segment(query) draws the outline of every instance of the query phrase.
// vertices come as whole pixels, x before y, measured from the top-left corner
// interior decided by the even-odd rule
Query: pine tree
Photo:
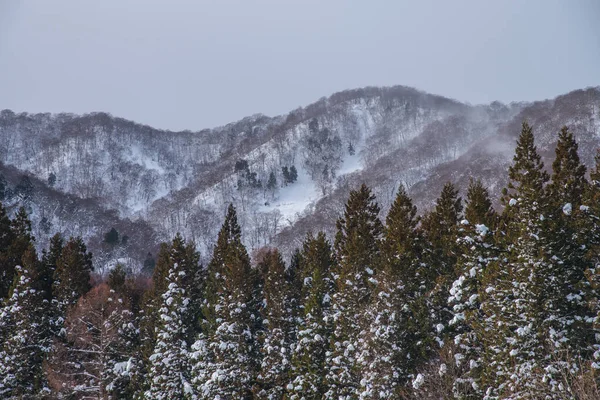
[[[367,309],[365,315],[368,328],[361,331],[361,355],[359,360],[362,368],[361,390],[360,397],[364,399],[386,399],[399,397],[402,388],[427,353],[428,345],[429,321],[423,298],[423,265],[421,261],[421,242],[417,228],[418,221],[416,208],[406,193],[404,187],[400,187],[395,200],[387,216],[382,247],[382,259],[381,268],[376,275],[377,286],[372,303]]]
[[[591,328],[588,322],[591,317],[586,302],[588,289],[585,274],[592,266],[587,255],[588,249],[593,246],[588,221],[590,215],[582,207],[589,184],[585,178],[586,168],[580,161],[578,154],[578,146],[572,134],[567,128],[563,127],[560,133],[556,150],[556,157],[552,165],[552,180],[547,189],[549,208],[548,224],[544,233],[547,238],[546,259],[549,268],[545,275],[543,299],[545,311],[548,315],[544,328],[547,344],[552,351],[587,358],[585,351],[590,349],[590,344],[594,341]]]
[[[485,315],[487,354],[489,358],[486,362],[488,367],[484,377],[487,396],[499,395],[514,398],[530,396],[544,386],[545,374],[541,360],[545,355],[541,333],[544,316],[542,297],[543,284],[548,267],[542,255],[545,244],[543,234],[548,210],[544,187],[549,178],[543,168],[543,164],[535,146],[532,128],[524,122],[513,161],[509,169],[509,185],[503,191],[502,202],[505,206],[501,221],[502,241],[506,246],[504,257],[488,265],[484,282],[487,300],[481,305]]]
[[[144,396],[149,399],[176,399],[191,398],[193,392],[190,379],[189,350],[186,340],[187,333],[184,321],[188,312],[187,308],[190,302],[190,298],[181,286],[186,274],[178,264],[174,263],[170,269],[167,278],[167,290],[161,295],[163,302],[158,312],[160,316],[159,323],[156,328],[156,343],[152,354],[149,359],[150,366],[147,378],[149,382],[149,389]]]
[[[274,172],[271,172],[267,183],[267,189],[274,193],[277,187],[277,182],[276,177]]]
[[[44,249],[42,254],[39,278],[40,288],[43,292],[45,297],[48,301],[52,301],[52,289],[54,281],[54,275],[58,259],[59,259],[63,249],[64,243],[62,236],[58,233],[50,239],[49,248],[48,250]]]
[[[185,332],[185,339],[187,343],[192,343],[200,331],[201,310],[204,287],[205,273],[199,261],[199,255],[196,250],[193,242],[186,242],[181,235],[177,234],[170,244],[162,243],[157,262],[153,274],[153,287],[145,293],[143,299],[143,306],[140,316],[141,343],[142,359],[144,367],[142,371],[146,370],[149,363],[149,358],[154,351],[157,341],[158,327],[161,323],[159,310],[163,305],[163,295],[168,289],[168,274],[176,263],[183,274],[180,283],[181,289],[185,291],[186,295],[189,299],[189,303],[186,308],[186,312],[182,315]],[[139,391],[148,389],[140,387],[148,382],[136,382]]]
[[[298,177],[298,173],[296,168],[294,164],[290,167],[289,174],[289,182],[292,183],[296,182]]]
[[[357,358],[359,354],[359,336],[362,329],[366,329],[364,317],[364,313],[371,300],[372,291],[376,283],[373,279],[380,259],[380,243],[383,227],[378,216],[380,210],[369,188],[364,184],[357,190],[351,192],[342,218],[338,219],[335,246],[335,251],[338,262],[335,278],[336,292],[332,299],[332,315],[335,326],[326,364],[328,368],[326,378],[328,390],[325,396],[331,398],[347,398],[356,396],[359,389],[360,372]]]
[[[264,281],[264,303],[263,314],[264,331],[262,339],[262,360],[257,380],[257,385],[254,398],[273,400],[282,398],[289,379],[290,371],[292,330],[293,326],[292,313],[289,295],[291,291],[286,280],[286,269],[282,258],[277,250],[269,250],[259,264],[259,269],[263,271]]]
[[[42,294],[36,287],[38,267],[38,259],[31,243],[23,258],[23,266],[16,266],[17,273],[11,290],[11,294],[5,305],[0,310],[0,331],[4,331],[4,342],[0,349],[0,397],[8,399],[31,398],[38,394],[42,384],[42,359],[45,349],[43,318],[47,304]]]
[[[9,257],[8,250],[14,240],[14,233],[11,227],[11,222],[2,203],[0,203],[0,301],[8,296],[10,288],[12,284],[15,272],[15,266],[17,265],[12,263]]]
[[[92,254],[88,252],[85,244],[81,238],[70,238],[63,248],[59,257],[56,262],[56,269],[54,272],[54,280],[52,290],[53,295],[56,302],[56,308],[59,316],[64,315],[69,307],[75,305],[78,299],[91,289],[90,278],[90,274],[93,269],[92,262]],[[63,324],[59,322],[58,327]]]
[[[259,310],[260,299],[256,296],[259,278],[256,270],[251,267],[249,256],[241,240],[241,231],[238,224],[235,208],[230,204],[213,253],[213,257],[208,267],[208,276],[203,314],[206,319],[204,326],[206,338],[206,347],[209,354],[194,369],[199,370],[206,370],[207,381],[199,383],[198,391],[208,398],[229,398],[244,399],[252,397],[252,390],[260,364],[257,334],[261,321]]]
[[[453,282],[448,301],[453,313],[453,317],[450,323],[453,333],[453,339],[450,343],[448,350],[456,361],[456,366],[452,388],[455,398],[466,399],[480,399],[483,395],[483,389],[481,379],[482,368],[485,364],[483,359],[484,353],[483,338],[485,334],[481,322],[485,317],[481,310],[482,296],[486,297],[482,285],[482,280],[489,263],[498,259],[499,252],[494,240],[494,234],[497,218],[487,191],[480,181],[471,180],[467,195],[465,214],[465,220],[461,221],[461,229],[458,240],[461,250],[461,256],[458,260],[456,270],[458,278]]]
[[[292,355],[292,370],[290,382],[287,386],[287,398],[294,400],[311,400],[321,399],[326,390],[324,379],[326,369],[325,362],[327,345],[332,331],[330,311],[330,304],[333,287],[331,273],[334,263],[331,246],[324,233],[320,232],[316,237],[309,234],[303,244],[302,252],[297,256],[299,264],[299,273],[301,285],[300,302],[297,331],[297,337]]]
[[[429,298],[431,313],[431,320],[438,344],[442,345],[448,323],[452,317],[452,313],[447,304],[447,299],[451,284],[456,279],[455,268],[459,252],[457,242],[462,210],[462,200],[458,195],[458,191],[452,183],[448,182],[444,186],[433,210],[424,216],[420,227],[426,244],[426,263],[429,267],[430,274],[429,283],[430,291]]]

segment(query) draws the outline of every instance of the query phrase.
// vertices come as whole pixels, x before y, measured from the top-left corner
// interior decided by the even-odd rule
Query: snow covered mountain
[[[123,259],[132,264],[140,263],[148,252],[155,252],[158,242],[169,239],[177,232],[195,241],[205,257],[209,253],[228,203],[235,203],[248,247],[255,249],[272,243],[288,251],[300,243],[306,232],[322,229],[330,233],[350,189],[363,182],[373,188],[384,211],[388,208],[399,185],[405,185],[421,210],[430,207],[446,180],[455,182],[463,189],[471,176],[481,178],[495,196],[502,187],[521,123],[526,119],[533,126],[539,149],[549,167],[560,126],[567,125],[578,138],[582,160],[589,165],[600,142],[600,88],[578,90],[553,99],[531,103],[473,105],[399,86],[387,88],[366,88],[341,92],[279,117],[255,115],[225,126],[196,132],[174,132],[158,130],[103,113],[93,113],[80,116],[69,114],[17,114],[9,110],[0,111],[0,197],[11,210],[24,203],[31,213],[38,244],[43,247],[53,232],[82,236],[89,242],[99,267]],[[103,236],[113,227],[129,240],[116,247],[104,243]]]

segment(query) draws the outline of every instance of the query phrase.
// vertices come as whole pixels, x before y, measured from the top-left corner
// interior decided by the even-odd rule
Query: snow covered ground
[[[284,221],[293,223],[304,210],[313,202],[320,198],[321,194],[317,186],[303,168],[299,168],[298,175],[298,180],[293,184],[280,188],[277,198],[268,205],[264,205],[260,207],[259,211],[264,212],[270,212],[278,209]]]

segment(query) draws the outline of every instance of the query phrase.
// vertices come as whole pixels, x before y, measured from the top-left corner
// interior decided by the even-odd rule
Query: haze
[[[546,99],[571,90],[600,84],[600,3],[593,0],[569,1],[425,1],[421,2],[379,1],[147,1],[24,1],[0,0],[0,109],[9,108],[18,112],[84,112],[103,111],[160,128],[193,130],[225,124],[255,113],[282,114],[340,90],[371,85],[406,85],[472,103]]]

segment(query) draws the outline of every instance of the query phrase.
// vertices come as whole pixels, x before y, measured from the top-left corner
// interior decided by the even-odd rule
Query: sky
[[[100,1],[56,0],[0,0],[0,109],[8,108],[18,112],[105,112],[159,128],[175,130],[195,130],[223,125],[253,114],[280,115],[341,90],[367,86],[405,85],[474,104],[497,100],[505,102],[542,100],[580,88],[600,85],[600,0],[508,0],[498,1],[456,0],[450,1],[356,0],[214,0],[210,1],[104,0]]]

